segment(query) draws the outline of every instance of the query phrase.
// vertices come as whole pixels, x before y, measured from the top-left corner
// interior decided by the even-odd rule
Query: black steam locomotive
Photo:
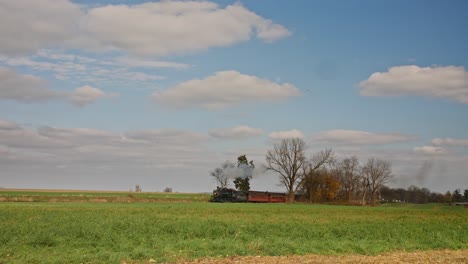
[[[228,188],[218,188],[214,190],[210,202],[246,202],[269,203],[282,203],[286,202],[286,195],[283,193],[268,192],[254,191],[248,191],[246,192]]]

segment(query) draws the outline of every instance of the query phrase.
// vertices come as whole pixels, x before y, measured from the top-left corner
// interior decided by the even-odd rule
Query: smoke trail
[[[419,185],[423,185],[426,181],[428,177],[432,170],[434,163],[433,161],[425,160],[415,177],[417,182]]]

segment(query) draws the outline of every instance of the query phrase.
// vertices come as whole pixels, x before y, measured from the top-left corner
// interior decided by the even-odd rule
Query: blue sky
[[[423,186],[440,192],[468,187],[468,54],[467,1],[231,1],[202,2],[90,1],[1,1],[0,14],[0,154],[0,187],[128,190],[138,184],[146,191],[160,191],[166,187],[185,192],[208,192],[216,186],[208,172],[226,160],[234,160],[244,153],[260,167],[269,148],[283,137],[300,136],[309,144],[309,154],[331,147],[338,158],[356,155],[363,164],[370,156],[392,161],[395,179],[389,184],[396,187]],[[252,181],[253,188],[261,190],[281,190],[276,175],[258,173]],[[424,163],[431,164],[429,171],[421,176]]]

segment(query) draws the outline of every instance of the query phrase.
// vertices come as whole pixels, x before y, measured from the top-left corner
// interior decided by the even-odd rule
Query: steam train
[[[252,191],[238,191],[234,189],[224,188],[218,188],[214,190],[210,202],[243,202],[266,203],[286,203],[286,195],[283,193],[270,192]]]

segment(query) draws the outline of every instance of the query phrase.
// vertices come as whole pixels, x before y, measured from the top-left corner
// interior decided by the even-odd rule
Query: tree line
[[[299,194],[301,199],[310,202],[327,202],[339,200],[346,201],[350,203],[368,203],[375,204],[379,197],[379,191],[393,176],[390,162],[376,158],[369,158],[365,164],[361,165],[357,157],[353,156],[339,160],[335,159],[334,155],[331,149],[322,150],[316,153],[310,158],[306,157],[307,144],[301,138],[290,138],[284,139],[279,143],[275,143],[271,149],[266,153],[266,170],[274,171],[279,174],[280,182],[286,189],[289,201],[294,201]]]
[[[443,194],[438,192],[433,192],[426,188],[422,188],[415,186],[411,186],[406,189],[402,188],[391,188],[384,185],[381,190],[381,195],[382,201],[389,202],[394,202],[417,203],[421,204],[428,203],[449,203],[464,202],[468,202],[468,189],[465,189],[462,193],[461,189],[457,189],[452,192],[448,191]]]
[[[304,140],[297,138],[288,138],[273,144],[272,148],[268,150],[265,159],[266,163],[263,168],[266,171],[272,171],[279,175],[279,182],[285,189],[289,202],[300,200],[306,202],[316,203],[327,202],[343,202],[357,204],[375,204],[380,201],[421,203],[434,202],[450,202],[455,201],[460,202],[468,200],[468,189],[463,193],[459,190],[442,194],[432,192],[425,188],[419,188],[411,185],[408,189],[393,189],[385,186],[393,177],[391,163],[385,160],[373,157],[361,163],[356,156],[347,157],[340,159],[336,159],[331,149],[322,150],[307,158],[306,153],[308,147]],[[234,179],[237,190],[249,191],[249,181],[252,177],[253,161],[248,162],[246,155],[238,156],[237,168],[234,163],[227,161],[210,173],[221,187],[227,187],[230,179]],[[233,173],[240,174],[233,178]]]

